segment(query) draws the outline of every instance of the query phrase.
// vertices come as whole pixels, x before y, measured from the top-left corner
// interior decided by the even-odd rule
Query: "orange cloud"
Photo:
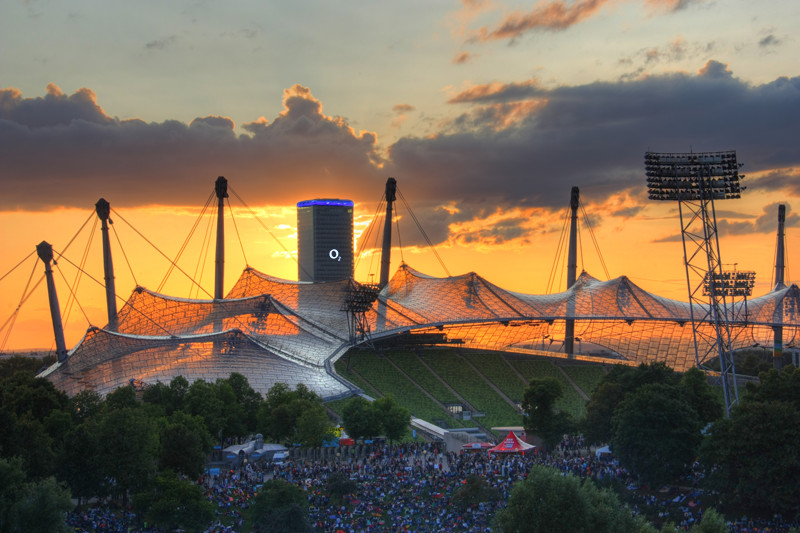
[[[538,29],[551,30],[564,30],[592,16],[611,0],[581,0],[569,5],[562,0],[557,0],[549,2],[539,2],[528,14],[517,11],[508,14],[496,28],[491,30],[485,27],[481,28],[472,39],[479,41],[484,41],[508,39],[514,39],[530,31]]]

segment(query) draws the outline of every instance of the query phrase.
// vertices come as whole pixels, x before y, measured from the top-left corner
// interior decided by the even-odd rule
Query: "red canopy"
[[[476,451],[485,450],[493,447],[493,444],[488,442],[471,442],[462,445],[461,450],[464,451]]]
[[[524,455],[526,451],[534,450],[536,446],[524,442],[512,431],[510,431],[507,437],[500,443],[496,446],[488,450],[489,453],[520,453]]]

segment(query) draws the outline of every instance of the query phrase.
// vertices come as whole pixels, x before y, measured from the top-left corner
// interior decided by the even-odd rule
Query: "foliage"
[[[38,481],[27,481],[21,459],[0,459],[0,533],[14,532],[51,533],[69,532],[64,520],[64,514],[72,508],[69,490],[61,485],[51,476]]]
[[[727,533],[730,529],[727,525],[724,517],[713,508],[707,508],[704,512],[703,516],[700,522],[695,524],[691,529],[691,533]]]
[[[128,494],[137,492],[147,485],[156,471],[157,464],[156,459],[158,442],[153,423],[142,409],[124,408],[104,413],[99,422],[96,433],[98,445],[95,463],[103,478],[104,488],[102,493],[127,500]]]
[[[406,433],[408,429],[410,421],[410,411],[399,405],[391,395],[383,398],[376,399],[372,404],[372,409],[376,411],[378,420],[379,418],[383,430],[382,433],[391,441],[395,441],[401,439]]]
[[[15,355],[7,358],[0,359],[0,379],[9,378],[18,372],[22,372],[32,376],[56,362],[57,358],[55,356],[33,357]]]
[[[719,397],[708,383],[708,379],[703,371],[696,367],[692,367],[683,373],[679,383],[681,390],[681,395],[686,398],[698,415],[704,426],[720,418],[723,414],[723,405]]]
[[[207,455],[211,451],[212,445],[211,437],[201,417],[191,416],[181,411],[175,411],[169,419],[165,419],[159,434],[160,448],[158,460],[159,470],[170,470],[194,478],[198,477],[203,471]]]
[[[329,476],[326,485],[327,490],[330,497],[336,503],[341,504],[345,495],[354,494],[357,490],[358,486],[356,482],[350,479],[347,474],[340,472],[332,472]]]
[[[612,421],[612,431],[611,446],[621,465],[638,474],[641,480],[654,486],[660,486],[673,480],[685,467],[694,461],[701,438],[702,424],[691,404],[679,394],[680,387],[654,383],[642,386],[625,398],[616,409]]]
[[[373,437],[384,434],[389,440],[399,440],[406,434],[410,421],[410,412],[398,404],[392,396],[380,398],[370,402],[357,395],[349,400],[342,409],[342,423],[348,435],[355,439]]]
[[[476,474],[470,474],[466,479],[462,485],[455,490],[451,499],[452,503],[462,510],[467,509],[472,506],[480,503],[495,502],[500,500],[501,496],[498,489],[489,485],[485,478]]]
[[[225,380],[219,380],[215,383],[209,383],[201,379],[194,382],[190,385],[183,398],[184,411],[196,416],[201,416],[204,420],[206,427],[214,437],[223,440],[228,437],[243,435],[246,430],[244,423],[244,412],[236,397],[233,387]]]
[[[523,419],[523,425],[526,431],[534,434],[542,439],[547,447],[552,447],[560,441],[564,434],[569,432],[573,426],[570,416],[566,413],[557,411],[555,407],[557,400],[562,396],[562,387],[560,382],[552,378],[533,379],[525,391],[522,404],[524,414]]]
[[[651,527],[642,520],[634,517],[629,509],[621,504],[613,493],[596,487],[589,482],[582,483],[579,479],[571,475],[563,476],[558,471],[542,466],[534,466],[525,480],[516,483],[513,488],[507,506],[496,515],[496,525],[502,532],[555,533],[616,533],[620,531],[633,532],[653,531]]]
[[[190,532],[201,532],[206,530],[209,523],[214,517],[214,505],[207,500],[200,486],[187,480],[182,480],[169,471],[158,476],[150,488],[135,495],[133,506],[139,517],[143,517],[148,523],[167,531],[183,530]]]
[[[678,386],[681,376],[663,362],[656,362],[648,364],[642,363],[637,368],[624,365],[614,365],[592,395],[587,406],[585,419],[582,424],[584,435],[588,442],[598,444],[610,442],[612,435],[612,426],[611,421],[618,405],[630,394],[647,384],[661,384]]]
[[[257,426],[263,435],[276,441],[292,444],[298,441],[299,420],[308,411],[320,411],[324,414],[324,408],[319,396],[302,384],[298,384],[293,391],[286,383],[276,383],[267,393],[264,401],[260,403],[256,416]],[[327,418],[316,413],[307,415],[302,423],[303,438],[308,442],[321,442],[327,435],[327,426],[331,425]],[[326,433],[311,435],[315,428]]]
[[[350,437],[354,439],[358,439],[375,436],[380,434],[382,426],[376,412],[372,409],[369,401],[360,396],[355,396],[348,401],[342,409],[342,423],[345,430]]]
[[[324,407],[320,404],[316,404],[314,407],[304,410],[296,420],[295,437],[293,440],[305,446],[316,447],[322,446],[322,443],[334,436],[334,427]]]
[[[65,436],[59,460],[58,476],[69,484],[73,496],[80,500],[103,494],[103,475],[98,466],[97,461],[101,450],[97,426],[98,422],[94,419],[88,419],[71,428]]]
[[[256,533],[264,533],[278,531],[290,533],[295,532],[307,532],[311,530],[308,518],[308,504],[305,492],[299,487],[279,479],[271,479],[264,483],[261,489],[254,499],[251,510],[252,530]]]
[[[770,518],[778,512],[788,519],[800,516],[800,486],[797,482],[800,477],[800,450],[797,445],[800,440],[800,410],[788,401],[765,401],[749,399],[733,409],[730,419],[722,419],[714,423],[700,450],[700,458],[708,473],[707,486],[719,493],[720,500],[731,506],[738,513],[745,513],[750,516]]]

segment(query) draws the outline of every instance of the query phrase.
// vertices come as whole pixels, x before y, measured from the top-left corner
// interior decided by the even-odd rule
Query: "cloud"
[[[470,61],[474,56],[468,52],[462,51],[455,55],[452,61],[455,64],[464,64]]]
[[[771,48],[779,46],[783,42],[772,34],[760,39],[758,44],[760,48]]]
[[[779,203],[773,203],[764,207],[762,213],[751,220],[739,221],[732,221],[725,219],[719,220],[719,213],[718,218],[717,229],[721,236],[742,235],[749,235],[754,233],[771,234],[775,234],[778,221]],[[800,215],[791,212],[791,205],[784,203],[785,209],[785,227],[797,227],[800,222]]]
[[[145,50],[162,50],[167,48],[173,45],[177,40],[177,36],[172,35],[166,38],[154,40],[149,42],[145,44]]]
[[[397,177],[399,190],[434,243],[497,243],[507,246],[521,245],[532,232],[553,231],[575,185],[580,188],[584,204],[594,205],[592,225],[600,228],[611,217],[639,217],[648,204],[642,159],[645,151],[670,152],[736,150],[746,176],[747,192],[785,190],[788,196],[800,196],[800,155],[796,148],[796,128],[800,120],[800,78],[779,78],[759,86],[743,82],[721,61],[709,61],[694,73],[673,73],[630,80],[544,88],[534,80],[469,86],[447,96],[452,114],[429,136],[404,136],[382,152],[375,133],[354,130],[345,118],[327,113],[308,87],[294,85],[283,92],[283,109],[279,114],[236,125],[230,118],[209,113],[187,123],[172,120],[156,123],[107,115],[89,88],[67,96],[52,84],[44,97],[27,98],[17,89],[0,89],[0,165],[4,187],[0,210],[44,210],[62,206],[90,207],[102,196],[116,207],[156,204],[199,205],[207,197],[217,176],[226,176],[232,188],[253,205],[291,205],[310,197],[340,197],[373,206],[381,196],[387,176]],[[399,104],[392,109],[397,117],[413,110],[411,104]],[[757,222],[730,217],[730,223],[748,223],[751,231],[761,231]],[[424,238],[404,235],[404,245],[423,245]]]
[[[394,113],[399,114],[403,114],[411,112],[415,110],[415,107],[409,104],[398,104],[392,107],[392,109]]]
[[[321,104],[307,88],[297,85],[284,91],[284,110],[270,122],[262,119],[241,126],[249,135],[236,135],[233,120],[219,116],[199,117],[188,124],[172,120],[151,124],[137,119],[122,120],[105,115],[93,92],[84,88],[69,96],[52,84],[44,98],[24,98],[18,89],[0,89],[0,155],[5,193],[0,197],[0,210],[47,210],[59,206],[91,206],[101,196],[117,207],[153,204],[184,205],[198,201],[186,192],[210,190],[217,175],[226,175],[234,188],[247,195],[253,205],[291,205],[311,194],[322,196],[352,195],[354,200],[373,200],[368,183],[375,182],[375,190],[380,190],[383,178],[375,133],[354,131],[343,118],[324,115]]]
[[[483,27],[472,34],[471,40],[482,42],[496,40],[514,40],[528,32],[536,30],[542,30],[557,31],[564,30],[594,15],[611,0],[578,0],[569,4],[562,0],[555,0],[548,2],[538,2],[531,11],[526,13],[515,11],[507,14],[495,29]]]

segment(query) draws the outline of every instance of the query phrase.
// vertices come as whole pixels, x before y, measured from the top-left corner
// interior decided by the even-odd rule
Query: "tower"
[[[298,202],[297,207],[298,249],[298,279],[302,281],[319,282],[344,280],[353,278],[354,263],[353,202],[349,200],[333,199],[316,199]]]
[[[743,189],[739,169],[742,165],[737,162],[736,151],[695,153],[665,153],[645,152],[645,164],[649,198],[653,200],[678,202],[681,231],[697,366],[703,369],[712,358],[718,357],[726,411],[728,418],[732,407],[738,403],[738,396],[729,322],[732,317],[733,305],[729,299],[733,294],[730,290],[738,290],[735,283],[729,285],[730,277],[722,269],[714,204],[715,200],[738,199]],[[746,279],[744,290],[752,287]],[[709,324],[711,328],[704,328],[701,324]]]

